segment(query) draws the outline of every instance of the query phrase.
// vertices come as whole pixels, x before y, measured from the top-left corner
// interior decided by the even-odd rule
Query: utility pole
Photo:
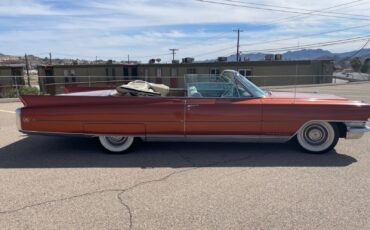
[[[30,79],[29,69],[29,66],[28,57],[26,53],[25,55],[25,63],[26,67],[27,79],[28,86],[32,87],[31,86]]]
[[[172,58],[173,62],[175,59],[176,50],[177,51],[180,49],[176,49],[172,48],[174,49],[168,49],[172,52],[173,60]]]
[[[130,55],[128,53],[128,58],[127,61],[128,59],[127,63],[130,63]]]
[[[49,64],[52,65],[52,55],[50,51],[49,54]]]
[[[239,40],[240,42],[240,32],[244,32],[242,30],[238,29],[237,30],[233,30],[233,32],[237,32],[237,48],[236,57],[236,61],[239,62],[239,58],[240,54],[239,50],[240,46]]]

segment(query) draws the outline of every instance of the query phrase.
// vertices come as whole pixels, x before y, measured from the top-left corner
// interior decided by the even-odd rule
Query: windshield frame
[[[249,93],[254,97],[258,98],[262,98],[267,96],[267,93],[259,87],[253,83],[244,76],[234,70],[225,70],[224,73],[225,71],[230,72],[228,71],[233,72],[234,76],[234,80],[237,81],[244,86]]]

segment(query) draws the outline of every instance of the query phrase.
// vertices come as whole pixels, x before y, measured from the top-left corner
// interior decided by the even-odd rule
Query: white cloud
[[[128,54],[138,57],[168,53],[168,48],[180,48],[178,56],[197,56],[202,59],[234,53],[235,35],[230,29],[240,26],[246,28],[241,37],[241,43],[262,43],[251,46],[244,46],[242,50],[254,50],[295,45],[298,41],[302,43],[310,43],[340,39],[352,36],[363,35],[370,35],[370,21],[360,21],[341,18],[329,18],[317,16],[304,16],[293,18],[294,14],[281,13],[236,7],[206,4],[192,0],[185,1],[169,0],[160,1],[150,0],[127,0],[123,1],[115,0],[48,1],[34,0],[1,0],[0,5],[0,53],[21,54],[26,53],[45,53],[51,51],[60,56],[69,55],[80,57],[124,57]],[[327,8],[340,3],[334,1],[308,0],[265,0],[258,3],[316,10]],[[368,27],[312,37],[305,37],[286,41],[265,43],[265,41],[287,38],[293,38],[308,34],[319,33],[367,23]],[[370,11],[370,2],[360,2],[355,4],[350,8],[332,9],[332,11],[348,14],[364,14]],[[325,48],[335,51],[342,51],[359,48],[359,44],[352,44]],[[169,56],[161,59],[171,60]],[[147,57],[141,60],[146,61]]]

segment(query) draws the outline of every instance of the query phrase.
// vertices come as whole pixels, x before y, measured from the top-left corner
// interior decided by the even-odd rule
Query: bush
[[[361,68],[361,72],[364,73],[368,73],[369,67],[369,63],[364,63]]]
[[[351,65],[352,69],[356,72],[360,72],[359,71],[362,65],[361,59],[357,57],[356,57],[352,59],[350,63],[351,63]]]
[[[22,85],[19,89],[20,94],[23,95],[39,95],[40,93],[39,89],[35,87],[23,86]]]

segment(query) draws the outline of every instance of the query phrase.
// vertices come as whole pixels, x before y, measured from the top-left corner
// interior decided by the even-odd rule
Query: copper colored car
[[[138,81],[110,90],[99,90],[65,94],[53,96],[21,96],[24,107],[17,110],[17,123],[20,131],[29,134],[43,134],[82,135],[98,137],[103,147],[109,151],[116,153],[124,152],[130,149],[137,138],[147,141],[164,141],[168,140],[189,141],[224,142],[287,142],[291,140],[297,141],[303,150],[313,153],[325,153],[334,148],[340,138],[354,139],[362,137],[364,133],[370,131],[366,124],[370,117],[370,105],[360,101],[354,101],[332,95],[312,93],[270,92],[262,90],[236,71],[227,70],[218,76],[192,75],[185,77],[185,89],[168,89],[164,86]]]

